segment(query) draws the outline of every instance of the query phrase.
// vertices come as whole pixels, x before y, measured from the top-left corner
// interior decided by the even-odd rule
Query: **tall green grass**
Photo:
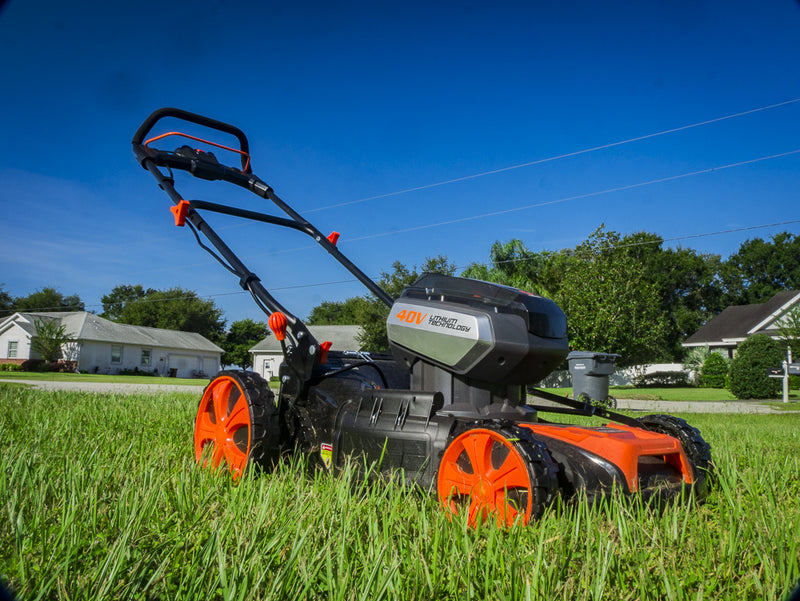
[[[300,461],[286,462],[276,473],[232,483],[228,476],[197,469],[190,440],[197,395],[132,396],[49,392],[0,387],[0,574],[21,599],[417,599],[783,599],[800,577],[800,417],[796,415],[741,416],[693,415],[689,417],[711,443],[719,470],[719,484],[705,505],[675,504],[658,513],[635,501],[613,500],[602,506],[557,504],[530,527],[500,529],[491,524],[473,530],[460,520],[450,521],[433,497],[393,483],[370,485],[355,478],[352,471],[308,478]]]

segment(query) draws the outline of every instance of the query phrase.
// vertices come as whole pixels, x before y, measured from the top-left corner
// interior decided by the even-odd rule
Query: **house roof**
[[[356,325],[327,325],[323,326],[307,326],[310,332],[319,342],[326,341],[332,342],[332,350],[340,351],[344,351],[348,350],[353,351],[360,350],[361,345],[358,341],[358,337],[361,332],[361,327]],[[282,352],[280,342],[273,336],[268,336],[251,348],[249,352],[256,354],[261,353]]]
[[[39,319],[58,320],[65,326],[67,334],[78,340],[126,344],[150,347],[157,347],[221,353],[222,349],[201,335],[196,333],[116,323],[88,312],[59,312],[53,313],[37,312],[35,313],[16,313],[0,323],[0,331],[13,322],[24,330],[31,336],[35,336],[35,321]]]
[[[753,334],[763,332],[781,313],[785,308],[800,300],[800,291],[783,291],[778,293],[765,303],[735,306],[728,307],[683,342],[683,346],[696,346],[712,344],[733,344],[744,339]]]

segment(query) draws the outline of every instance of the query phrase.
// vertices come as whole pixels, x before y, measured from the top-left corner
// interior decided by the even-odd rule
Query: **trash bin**
[[[568,364],[573,383],[573,397],[577,399],[586,394],[589,400],[600,401],[607,401],[613,398],[609,396],[609,376],[615,371],[615,362],[621,356],[616,354],[582,351],[572,351],[567,357]]]

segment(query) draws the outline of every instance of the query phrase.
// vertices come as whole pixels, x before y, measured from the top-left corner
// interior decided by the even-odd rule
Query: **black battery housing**
[[[521,385],[538,381],[556,369],[568,354],[567,323],[563,311],[552,300],[509,287],[481,281],[438,274],[424,274],[411,286],[407,287],[393,305],[387,320],[387,331],[391,349],[397,360],[411,368],[416,362],[421,361],[437,366],[453,374],[487,386],[498,385]]]

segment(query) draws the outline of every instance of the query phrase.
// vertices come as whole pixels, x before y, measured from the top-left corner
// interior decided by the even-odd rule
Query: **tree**
[[[684,369],[689,372],[693,383],[698,384],[702,383],[700,378],[702,367],[711,352],[708,345],[705,346],[697,347],[690,350],[687,354],[683,362]]]
[[[145,289],[138,283],[137,285],[117,285],[111,292],[100,299],[104,310],[101,316],[119,323],[199,333],[213,342],[220,343],[224,340],[224,322],[222,310],[216,307],[213,301],[199,298],[194,291],[184,290],[178,287],[165,290]]]
[[[225,340],[221,345],[225,352],[222,356],[222,365],[235,365],[245,370],[252,365],[252,356],[248,350],[270,334],[267,324],[247,318],[233,322],[225,336]]]
[[[680,248],[663,248],[663,239],[654,233],[638,232],[623,237],[619,243],[619,248],[639,263],[644,271],[645,278],[654,286],[659,299],[661,311],[667,322],[666,344],[670,359],[679,360],[685,353],[680,343],[725,307],[718,279],[718,272],[721,260],[717,254],[698,254],[695,250]]]
[[[462,273],[462,277],[467,277],[509,286],[544,296],[552,297],[559,290],[562,280],[562,271],[566,258],[566,254],[549,251],[533,252],[526,248],[523,242],[518,239],[513,239],[505,243],[495,242],[490,249],[490,265],[473,263]]]
[[[732,255],[722,264],[720,272],[726,295],[727,304],[751,304],[766,302],[776,293],[783,290],[800,290],[800,237],[786,232],[773,235],[770,241],[765,241],[760,238],[749,239],[741,245],[738,252]]]
[[[4,284],[0,284],[0,318],[10,315],[13,311],[13,304],[14,300],[9,293],[4,290]]]
[[[85,306],[83,302],[78,295],[65,296],[54,288],[50,287],[45,287],[25,297],[16,298],[13,302],[13,310],[21,312],[58,312],[83,311]]]
[[[619,233],[606,231],[602,225],[583,243],[577,246],[565,265],[564,281],[555,299],[567,315],[571,348],[577,349],[621,354],[619,365],[632,365],[657,361],[669,355],[666,337],[667,325],[656,286],[647,278],[641,263],[623,250],[614,248],[620,245]]]
[[[56,319],[38,319],[34,321],[35,336],[32,341],[32,347],[42,358],[48,364],[61,358],[63,346],[68,343],[74,341],[73,337],[67,334],[66,326]]]
[[[364,302],[363,297],[355,297],[340,301],[325,301],[314,307],[305,322],[309,325],[352,325],[357,324],[359,308],[360,304]]]
[[[765,334],[756,334],[743,341],[738,347],[736,356],[731,363],[729,371],[730,390],[738,399],[764,399],[777,397],[779,389],[781,385],[778,379],[769,378],[767,374],[768,369],[780,367],[785,357],[780,343]]]
[[[389,346],[386,330],[386,320],[389,314],[389,308],[381,301],[372,295],[361,298],[361,302],[357,303],[357,324],[361,326],[362,332],[358,340],[364,350],[372,352],[388,350]],[[436,257],[426,259],[418,273],[416,268],[410,269],[399,261],[393,263],[391,272],[382,272],[379,284],[391,297],[396,298],[400,295],[404,288],[413,283],[423,273],[440,273],[452,276],[455,272],[455,265],[447,260],[446,256],[440,255]]]

